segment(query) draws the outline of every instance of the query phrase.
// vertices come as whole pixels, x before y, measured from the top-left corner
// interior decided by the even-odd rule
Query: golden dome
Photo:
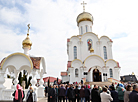
[[[29,34],[27,34],[27,36],[25,40],[24,39],[22,43],[23,47],[23,48],[28,47],[30,49],[31,49],[32,43],[29,37]]]
[[[82,12],[84,13],[79,14],[77,18],[77,25],[82,21],[91,21],[93,25],[93,17],[90,13],[86,12]]]
[[[132,74],[133,75],[135,75],[133,71]]]

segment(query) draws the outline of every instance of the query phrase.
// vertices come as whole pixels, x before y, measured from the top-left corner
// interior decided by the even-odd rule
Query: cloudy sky
[[[67,53],[67,39],[74,35],[78,35],[79,34],[76,21],[77,16],[84,10],[80,4],[83,0],[0,0],[0,61],[4,57],[12,53],[19,52],[23,52],[22,45],[22,41],[26,38],[27,30],[27,24],[31,23],[30,24],[31,29],[30,30],[30,38],[33,44],[31,49],[30,54],[34,56],[41,56],[45,57],[47,70],[47,76],[60,77],[60,72],[66,70],[67,62],[68,58]],[[136,0],[85,0],[87,4],[86,11],[92,14],[94,18],[93,31],[95,33],[99,36],[106,35],[110,37],[113,41],[113,58],[120,63],[121,69],[121,75],[130,74],[133,72],[138,75],[138,5],[137,7],[138,1]]]

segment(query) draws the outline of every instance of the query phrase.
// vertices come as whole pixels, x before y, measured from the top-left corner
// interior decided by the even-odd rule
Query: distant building
[[[48,79],[49,81],[51,86],[52,85],[55,83],[53,82],[57,83],[57,78],[53,77],[45,77],[44,79],[43,77],[44,83],[46,86],[48,83]],[[61,79],[58,79],[58,83],[62,82],[61,81]],[[39,80],[41,79],[37,79],[37,83],[39,83]]]
[[[138,76],[137,76],[133,73],[130,75],[128,75],[120,76],[122,82],[136,82],[134,83],[138,82]]]

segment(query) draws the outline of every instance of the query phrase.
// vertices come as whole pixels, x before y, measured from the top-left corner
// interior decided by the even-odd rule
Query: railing
[[[2,91],[2,100],[6,101],[4,100],[8,101],[12,101],[14,97],[11,95],[13,94],[15,90],[11,89],[5,89],[3,90]],[[28,91],[28,89],[25,89],[24,92],[25,96],[24,101],[26,99],[26,95]]]
[[[9,101],[13,100],[13,96],[11,95],[15,92],[14,91],[13,89],[5,89],[3,90],[2,91],[2,100],[5,100]]]

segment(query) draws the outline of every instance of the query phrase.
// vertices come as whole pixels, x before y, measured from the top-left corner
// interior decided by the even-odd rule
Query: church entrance
[[[93,72],[93,82],[101,82],[102,80],[101,75],[101,71],[100,73],[98,69],[94,69]]]

